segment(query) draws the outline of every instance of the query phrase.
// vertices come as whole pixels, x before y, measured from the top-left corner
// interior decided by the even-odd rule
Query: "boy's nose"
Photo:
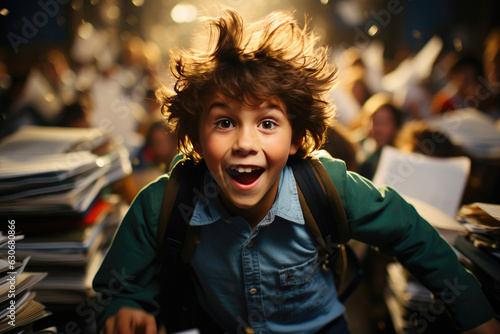
[[[234,150],[237,154],[244,155],[248,155],[257,153],[258,149],[258,137],[256,131],[251,129],[245,128],[239,131],[238,135],[234,144]]]

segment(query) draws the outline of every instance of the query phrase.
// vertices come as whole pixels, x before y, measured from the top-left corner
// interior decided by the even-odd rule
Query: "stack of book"
[[[132,170],[128,151],[107,133],[95,128],[64,128],[29,126],[22,129],[0,142],[0,215],[3,220],[15,220],[17,231],[24,233],[24,239],[16,242],[16,256],[20,259],[30,258],[28,269],[33,272],[46,272],[46,277],[33,286],[32,290],[37,293],[37,299],[55,314],[61,311],[74,313],[77,306],[93,296],[91,281],[101,262],[105,244],[123,215],[123,210],[117,210],[120,203],[119,196],[111,193],[108,186],[130,174]]]
[[[417,281],[415,277],[408,272],[399,262],[392,262],[387,265],[387,287],[384,295],[386,304],[391,316],[395,332],[399,334],[420,333],[436,334],[443,333],[458,333],[450,317],[439,302],[434,301],[431,292]],[[428,309],[432,316],[426,318]]]
[[[474,244],[477,248],[481,248],[493,258],[500,262],[500,205],[496,204],[481,203],[477,202],[469,205],[463,205],[458,213],[458,219],[465,227],[469,233],[468,237]]]
[[[34,332],[33,329],[37,322],[51,314],[46,310],[44,305],[39,302],[35,299],[36,294],[33,290],[33,286],[42,280],[48,274],[41,272],[29,272],[25,270],[26,266],[29,261],[29,257],[25,258],[22,263],[16,260],[15,249],[15,244],[24,237],[12,234],[4,235],[0,231],[0,247],[7,246],[8,251],[0,256],[0,333],[19,333]]]
[[[35,287],[39,301],[48,304],[78,304],[93,294],[91,287],[91,279],[95,274],[102,260],[103,231],[111,216],[112,210],[111,204],[99,197],[84,216],[68,216],[39,219],[26,219],[22,229],[26,234],[25,239],[17,243],[17,249],[16,254],[21,258],[30,257],[30,271],[47,271],[49,275]]]
[[[454,246],[462,255],[461,260],[464,265],[475,274],[481,282],[483,291],[489,300],[497,315],[500,315],[500,301],[498,297],[500,294],[500,205],[496,204],[481,203],[477,202],[469,205],[463,205],[458,213],[458,219],[467,229],[469,233],[456,239]]]
[[[458,333],[454,328],[453,323],[447,313],[443,311],[433,313],[431,317],[424,319],[422,310],[427,310],[437,305],[432,296],[431,292],[425,287],[398,262],[395,261],[388,264],[386,268],[387,272],[387,287],[384,293],[385,301],[392,318],[393,326],[397,333],[418,333],[422,332],[429,333]],[[450,245],[467,232],[466,228],[460,222],[433,205],[409,196],[404,196],[405,199],[414,206],[418,213],[432,225]]]
[[[51,215],[76,213],[83,214],[87,211],[102,189],[107,185],[131,173],[131,167],[128,152],[123,146],[115,143],[109,135],[99,129],[87,128],[63,128],[30,126],[23,128],[0,142],[0,210],[5,213],[31,213],[39,215],[46,213]]]

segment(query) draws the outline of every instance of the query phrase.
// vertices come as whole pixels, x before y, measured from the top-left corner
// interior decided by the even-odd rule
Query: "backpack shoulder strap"
[[[343,206],[335,186],[328,173],[319,159],[313,156],[309,156],[303,159],[292,157],[290,162],[298,187],[299,193],[301,193],[303,198],[301,200],[307,205],[302,205],[302,210],[306,207],[311,216],[309,220],[306,214],[306,221],[314,221],[316,226],[311,226],[312,230],[318,229],[324,241],[328,243],[341,244],[345,244],[350,238],[349,227]]]
[[[350,238],[349,226],[342,202],[334,184],[323,165],[315,156],[309,156],[304,159],[292,157],[289,162],[292,168],[297,184],[299,199],[306,223],[314,237],[321,246],[320,253],[321,258],[333,271],[339,295],[339,299],[342,303],[351,295],[361,281],[362,271],[358,258],[350,247],[346,244]]]
[[[180,257],[185,262],[189,261],[191,254],[198,239],[197,236],[200,229],[188,225],[193,213],[195,205],[199,195],[198,190],[202,183],[202,179],[205,174],[206,168],[204,161],[196,164],[191,160],[187,159],[183,159],[178,162],[171,171],[169,179],[164,192],[162,206],[158,223],[158,233],[157,240],[159,252],[167,263],[176,262]]]

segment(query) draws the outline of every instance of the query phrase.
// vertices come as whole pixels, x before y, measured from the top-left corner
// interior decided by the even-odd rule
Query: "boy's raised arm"
[[[134,201],[115,234],[112,244],[102,264],[93,281],[93,287],[97,294],[95,307],[98,330],[102,329],[107,319],[118,313],[124,307],[141,310],[155,317],[159,311],[159,305],[155,298],[161,290],[159,282],[155,278],[158,266],[156,242],[158,214],[161,205],[163,193],[167,178],[160,178],[153,184],[141,192]],[[121,314],[121,318],[128,314]]]
[[[473,329],[488,322],[495,315],[482,291],[478,280],[460,264],[454,251],[432,226],[419,216],[415,209],[391,188],[376,189],[371,182],[354,173],[347,173],[343,164],[326,159],[322,161],[333,180],[341,197],[350,226],[352,238],[376,247],[386,254],[394,256],[425,286],[432,292],[435,298],[431,305],[425,310],[411,314],[411,320],[419,328],[425,328],[435,316],[448,310],[459,330],[463,331]],[[495,325],[494,321],[484,326]]]

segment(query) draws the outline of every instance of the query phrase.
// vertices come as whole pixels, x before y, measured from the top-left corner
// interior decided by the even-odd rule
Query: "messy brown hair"
[[[208,49],[204,50],[193,49],[171,53],[170,69],[176,81],[172,91],[162,86],[157,92],[157,97],[162,106],[162,112],[175,133],[179,148],[186,155],[196,160],[201,159],[192,146],[199,141],[199,121],[207,96],[216,92],[251,105],[257,105],[276,95],[285,103],[292,122],[294,140],[304,139],[298,154],[304,156],[321,147],[334,113],[334,105],[327,100],[328,93],[335,83],[337,70],[328,60],[328,47],[318,45],[318,37],[308,30],[308,21],[301,30],[292,15],[280,11],[271,13],[262,19],[250,24],[245,23],[241,15],[233,10],[225,9],[219,18],[205,18],[210,34]]]

